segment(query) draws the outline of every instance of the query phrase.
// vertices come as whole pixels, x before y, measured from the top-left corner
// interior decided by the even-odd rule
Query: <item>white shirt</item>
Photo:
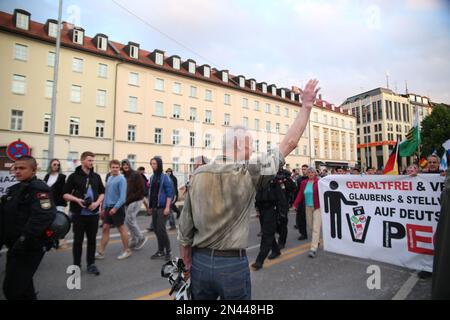
[[[52,186],[57,180],[59,174],[57,173],[55,174],[50,174],[48,179],[47,184],[49,187],[53,187]]]

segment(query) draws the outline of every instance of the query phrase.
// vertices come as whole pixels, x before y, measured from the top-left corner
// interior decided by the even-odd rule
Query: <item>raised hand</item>
[[[295,93],[296,93],[300,94],[302,101],[302,103],[303,107],[312,108],[314,102],[317,94],[321,87],[317,88],[318,80],[314,79],[310,79],[303,90],[301,88],[295,87],[293,88]]]

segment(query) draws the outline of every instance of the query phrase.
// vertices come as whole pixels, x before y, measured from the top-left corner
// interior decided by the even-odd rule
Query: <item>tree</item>
[[[440,156],[444,153],[444,149],[441,145],[450,138],[450,109],[447,105],[441,104],[435,104],[432,113],[423,120],[422,123],[421,137],[422,145],[422,155],[430,155],[435,148],[439,156]]]

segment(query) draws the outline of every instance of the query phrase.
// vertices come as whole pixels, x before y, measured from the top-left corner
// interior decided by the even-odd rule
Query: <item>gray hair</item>
[[[245,127],[241,125],[236,125],[231,128],[227,129],[226,130],[225,134],[223,135],[222,144],[223,149],[225,154],[226,149],[227,150],[234,150],[235,142],[235,141],[240,140],[244,140],[245,136],[248,136],[247,131],[248,133],[248,128]]]
[[[316,169],[315,168],[310,166],[306,171],[308,172],[306,173],[311,173],[309,172],[316,174],[317,175],[318,174]]]

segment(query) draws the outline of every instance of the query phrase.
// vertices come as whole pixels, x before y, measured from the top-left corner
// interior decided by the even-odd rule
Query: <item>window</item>
[[[255,148],[256,152],[259,152],[260,150],[260,141],[259,140],[255,140]]]
[[[256,82],[253,80],[251,80],[250,83],[251,90],[254,91],[256,90]]]
[[[247,98],[243,98],[242,101],[242,107],[246,109],[248,109],[248,100]]]
[[[267,94],[267,84],[264,84],[263,82],[262,87],[262,92],[265,94]]]
[[[55,38],[57,37],[58,25],[58,24],[53,23],[49,22],[48,29],[48,35],[51,37]]]
[[[210,68],[205,66],[204,69],[204,77],[205,77],[209,78],[210,76]]]
[[[155,113],[153,113],[157,116],[163,117],[164,115],[164,103],[160,101],[156,101],[155,104]]]
[[[138,59],[139,53],[139,48],[136,46],[130,45],[130,57],[136,59]]]
[[[226,72],[222,72],[222,81],[224,82],[228,82],[228,73]]]
[[[106,105],[106,94],[107,94],[106,90],[102,90],[98,89],[97,91],[96,98],[96,105],[98,106],[105,107]]]
[[[212,121],[212,111],[208,110],[206,110],[205,113],[205,123],[211,123]]]
[[[173,84],[173,93],[177,94],[181,94],[181,83],[175,82]]]
[[[134,154],[128,154],[127,157],[128,162],[130,163],[130,167],[133,168],[135,168],[136,162],[136,155]]]
[[[275,129],[276,133],[280,133],[280,123],[276,123],[276,131]]]
[[[81,86],[73,85],[71,87],[71,102],[78,103],[82,102],[81,101]]]
[[[47,59],[47,65],[50,67],[54,67],[56,58],[56,54],[57,53],[49,51],[51,52],[48,52]]]
[[[243,117],[243,126],[247,128],[248,126],[248,117]]]
[[[273,85],[271,91],[273,96],[277,95],[276,94],[276,87],[274,86]]]
[[[103,64],[99,63],[98,66],[98,77],[103,78],[107,78],[108,68],[109,67],[105,64]]]
[[[266,152],[270,152],[271,150],[271,141],[267,141],[266,146]]]
[[[83,31],[79,30],[74,30],[73,33],[73,42],[81,45],[83,44]]]
[[[303,147],[303,155],[306,156],[307,156],[308,151],[307,153],[307,147],[305,144]]]
[[[100,37],[97,38],[98,43],[97,41],[97,48],[101,50],[106,51],[107,49],[107,39],[103,37],[98,36]]]
[[[179,70],[180,68],[180,59],[176,58],[173,58],[173,68]]]
[[[259,111],[259,102],[258,101],[254,101],[254,109],[255,111]]]
[[[97,120],[96,123],[96,127],[95,136],[99,138],[103,138],[104,137],[104,133],[105,121],[101,120]]]
[[[50,131],[51,115],[52,114],[45,114],[44,117],[44,121],[43,132],[45,133],[49,133]]]
[[[210,148],[211,146],[212,138],[211,134],[205,134],[205,145],[204,143],[205,148]]]
[[[210,101],[214,100],[212,98],[212,91],[207,89],[205,91],[205,99],[206,101]]]
[[[27,61],[28,59],[28,46],[19,44],[16,43],[15,46],[14,51],[14,55],[15,59],[23,61]]]
[[[255,130],[258,131],[260,130],[260,123],[259,119],[255,119],[254,123],[255,127]]]
[[[172,160],[172,168],[173,172],[177,172],[181,171],[179,169],[179,158],[177,157],[173,157]]]
[[[160,128],[155,128],[154,139],[154,143],[157,144],[162,144],[162,129]]]
[[[190,61],[188,65],[188,69],[189,73],[195,74],[195,69],[196,67],[194,62]]]
[[[287,124],[285,124],[285,131],[284,131],[286,135],[289,129],[289,125]],[[305,131],[306,133],[306,130]]]
[[[275,113],[276,115],[280,115],[280,106],[275,106]]]
[[[69,134],[72,135],[78,136],[79,134],[79,132],[80,118],[74,117],[70,117]]]
[[[179,130],[173,130],[172,137],[172,144],[174,145],[178,145],[180,142],[180,134]]]
[[[134,142],[136,139],[136,126],[134,125],[128,125],[127,140],[131,142]]]
[[[245,87],[245,79],[243,77],[239,77],[239,86],[241,87]]]
[[[155,63],[159,65],[163,65],[163,54],[158,52],[157,52],[155,56],[156,57],[155,61],[156,59]]]
[[[129,74],[129,78],[128,83],[130,85],[138,86],[139,84],[139,74],[134,72],[130,72]]]
[[[190,132],[190,146],[193,147],[195,146],[196,142],[196,133],[194,132]]]
[[[270,113],[271,112],[271,108],[270,104],[265,104],[265,111],[266,113]]]
[[[179,119],[180,117],[181,110],[181,106],[176,104],[174,104],[173,107],[172,117],[176,119]]]
[[[231,99],[229,94],[224,94],[224,104],[226,105],[230,105],[231,103],[230,101]]]
[[[270,121],[266,121],[266,132],[271,132],[271,122]]]
[[[22,130],[23,126],[23,111],[16,110],[12,110],[11,113],[11,124],[10,129],[13,130],[18,131]]]
[[[49,80],[47,80],[45,84],[45,98],[52,98],[53,90],[53,81]]]
[[[191,86],[190,89],[190,97],[192,98],[196,98],[197,96],[197,87],[193,86]]]
[[[280,93],[281,91],[281,96],[283,99],[286,98],[286,93],[284,89],[281,89]]]
[[[197,119],[197,110],[196,108],[192,108],[191,106],[190,110],[190,114],[189,119],[191,121],[196,121]]]
[[[138,106],[138,99],[137,97],[129,96],[128,103],[128,111],[131,112],[137,112]]]
[[[16,27],[21,29],[28,30],[29,26],[29,16],[26,15],[21,13],[17,12],[16,17]]]
[[[224,124],[225,126],[229,126],[230,124],[230,114],[224,114]]]
[[[26,77],[21,75],[14,74],[13,76],[12,87],[12,93],[17,94],[25,94],[26,92]]]
[[[156,78],[155,85],[155,90],[162,91],[164,91],[164,79]]]
[[[327,115],[323,115],[323,122],[324,124],[328,124],[328,122]]]

